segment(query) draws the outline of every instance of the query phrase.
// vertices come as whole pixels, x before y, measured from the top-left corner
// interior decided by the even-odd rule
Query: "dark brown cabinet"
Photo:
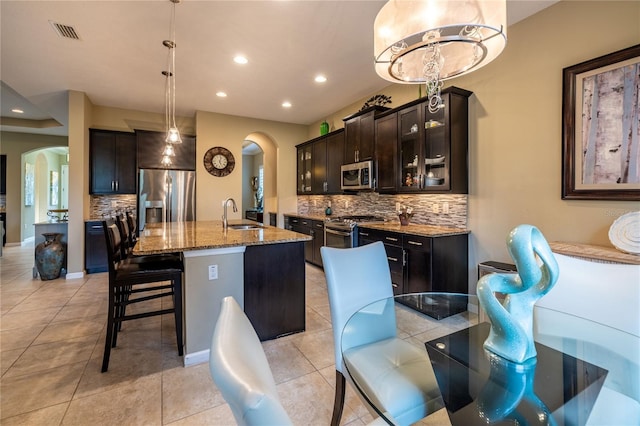
[[[402,246],[402,235],[400,234],[391,232],[360,228],[358,238],[359,240],[358,245],[360,246],[379,241],[384,243],[386,253],[389,266],[394,295],[406,294],[404,280],[404,254]]]
[[[313,240],[305,241],[304,244],[304,253],[305,261],[313,264],[322,268],[322,261],[320,249],[324,244],[324,222],[315,220],[293,216],[285,216],[285,228],[292,231],[311,236]]]
[[[6,193],[6,164],[7,166],[6,160],[7,156],[3,154],[4,155],[0,155],[0,195],[5,195]]]
[[[401,172],[399,192],[415,192],[468,193],[468,98],[471,92],[455,87],[442,90],[443,107],[431,112],[426,101],[408,105],[398,112],[398,154]]]
[[[108,270],[108,263],[106,243],[102,222],[98,221],[87,221],[85,224],[85,269],[88,274],[92,273],[105,272]]]
[[[346,164],[373,159],[375,154],[375,117],[382,112],[388,110],[389,108],[378,106],[373,106],[363,110],[344,118],[345,136],[344,163]]]
[[[153,169],[166,168],[174,170],[196,170],[196,137],[187,135],[181,135],[183,143],[174,145],[175,156],[172,159],[172,164],[166,167],[161,164],[162,154],[166,145],[165,139],[166,137],[165,133],[159,132],[136,130],[138,167],[142,169]]]
[[[137,171],[136,152],[136,136],[132,133],[107,131],[94,129],[90,129],[90,194],[136,194],[136,175]]]
[[[340,167],[343,163],[344,137],[344,129],[339,130],[306,142],[297,146],[297,193],[301,195],[306,194],[336,194],[341,192],[340,181]]]
[[[398,164],[398,122],[398,114],[395,112],[380,118],[375,121],[375,138],[376,142],[375,147],[377,162],[376,160],[377,190],[381,193],[393,193],[397,191],[399,179]]]
[[[385,245],[394,287],[394,293],[441,292],[468,293],[468,234],[449,235],[434,237],[428,237],[359,227],[359,246],[376,241],[382,241]]]
[[[302,260],[303,242],[293,242],[280,244],[249,246],[245,250],[244,275],[244,310],[262,341],[272,339],[305,330],[305,266]]]

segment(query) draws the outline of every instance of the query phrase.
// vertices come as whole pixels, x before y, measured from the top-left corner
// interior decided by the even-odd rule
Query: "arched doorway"
[[[254,167],[249,179],[254,176],[260,178],[260,168],[255,166],[261,162],[262,166],[261,193],[262,208],[264,217],[263,222],[270,225],[269,213],[273,213],[277,215],[278,211],[277,176],[277,146],[274,140],[270,137],[263,133],[255,132],[246,136],[243,145],[243,161],[244,156],[245,146],[247,151],[251,150],[254,157],[252,163]],[[252,186],[250,180],[243,182],[243,211],[254,206],[254,200],[247,197],[245,202],[245,188],[253,194]],[[243,177],[245,172],[245,167],[243,162]]]

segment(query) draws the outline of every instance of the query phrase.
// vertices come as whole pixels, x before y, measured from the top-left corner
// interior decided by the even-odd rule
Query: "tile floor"
[[[83,279],[42,281],[32,278],[33,246],[5,247],[0,262],[1,273],[0,362],[1,369],[0,392],[0,423],[5,426],[20,425],[235,425],[230,409],[211,380],[207,363],[185,368],[177,354],[173,317],[168,315],[127,322],[119,336],[118,347],[112,350],[109,372],[100,373],[106,320],[108,278],[106,273],[86,275]],[[331,417],[334,391],[334,373],[333,342],[325,279],[321,269],[308,265],[306,269],[306,332],[263,343],[284,406],[296,425],[329,425]],[[436,322],[400,306],[398,310],[398,323],[405,338],[421,346],[427,341],[461,327],[464,319],[454,317]],[[362,425],[372,421],[372,416],[350,388],[341,423],[351,425]],[[432,425],[449,424],[446,412],[442,409],[423,422]]]

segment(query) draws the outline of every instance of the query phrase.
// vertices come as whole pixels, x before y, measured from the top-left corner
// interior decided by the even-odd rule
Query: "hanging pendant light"
[[[163,45],[168,48],[167,63],[167,70],[162,72],[165,77],[165,111],[166,133],[166,142],[172,144],[178,144],[183,142],[176,124],[175,113],[176,78],[175,69],[176,38],[175,37],[175,10],[176,4],[181,2],[181,0],[169,0],[172,4],[172,10],[170,24],[170,40],[163,40]]]
[[[506,44],[506,0],[390,0],[382,8],[375,19],[374,28],[374,44],[375,68],[378,75],[387,80],[395,83],[410,84],[425,83],[429,100],[429,108],[433,112],[441,107],[440,91],[443,81],[476,70],[492,61],[501,53]]]

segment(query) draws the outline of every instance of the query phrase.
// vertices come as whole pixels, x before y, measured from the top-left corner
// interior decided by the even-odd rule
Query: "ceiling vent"
[[[49,22],[56,32],[60,37],[78,40],[80,39],[74,28],[71,26],[61,24],[53,22],[54,21],[49,21]]]

